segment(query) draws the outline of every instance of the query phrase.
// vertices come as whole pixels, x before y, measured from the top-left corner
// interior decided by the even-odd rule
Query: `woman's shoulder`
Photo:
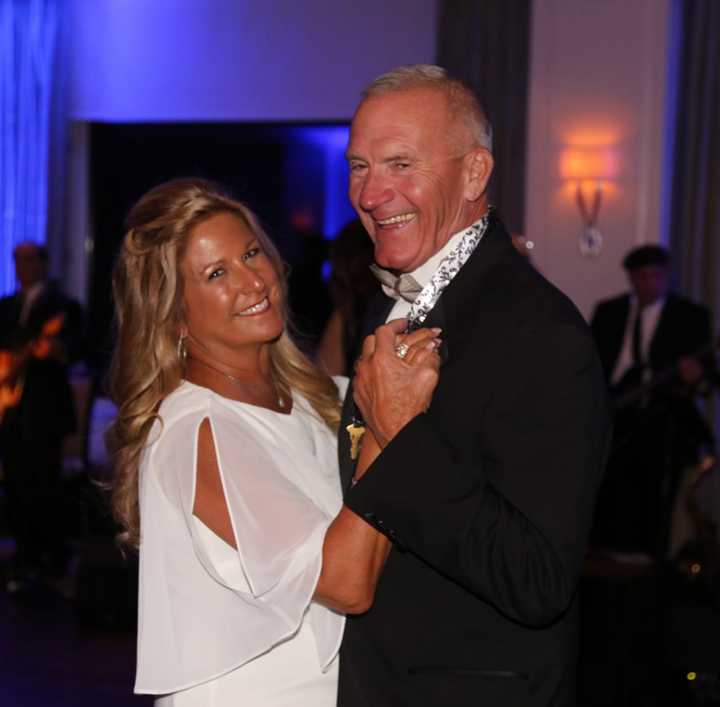
[[[165,398],[158,409],[156,422],[149,437],[150,446],[172,439],[175,443],[178,437],[190,437],[186,441],[194,441],[194,433],[206,417],[212,422],[218,422],[224,418],[229,418],[233,424],[238,425],[241,421],[241,416],[233,409],[222,403],[222,398],[209,389],[186,381],[184,381]]]
[[[214,432],[221,429],[223,435],[232,439],[244,437],[242,416],[233,414],[233,411],[224,406],[217,395],[207,388],[184,381],[162,401],[148,437],[143,460],[144,466],[192,470],[194,466],[198,435],[203,420],[208,419]]]
[[[207,413],[212,401],[212,394],[210,390],[183,380],[180,385],[163,400],[158,411],[158,417],[162,420],[164,425],[169,425],[182,418],[201,415]]]
[[[194,441],[195,433],[204,419],[209,419],[214,432],[230,428],[234,436],[243,437],[243,430],[253,427],[250,418],[241,405],[226,399],[209,389],[184,380],[178,387],[164,399],[158,411],[158,418],[155,434],[150,441],[159,443],[172,439],[174,443],[179,435],[185,441]]]

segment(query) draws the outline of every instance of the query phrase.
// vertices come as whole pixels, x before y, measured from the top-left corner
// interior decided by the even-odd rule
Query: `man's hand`
[[[439,343],[439,329],[419,329],[408,334],[402,334],[406,325],[406,319],[392,321],[376,329],[375,334],[367,337],[364,342],[361,357],[356,365],[356,373],[353,382],[354,399],[360,410],[366,423],[382,448],[412,419],[429,407],[439,376],[440,359],[436,351]],[[395,350],[401,344],[407,345],[407,352],[402,359]]]

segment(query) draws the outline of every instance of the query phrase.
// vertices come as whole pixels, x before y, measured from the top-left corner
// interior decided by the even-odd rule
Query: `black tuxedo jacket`
[[[349,617],[340,659],[339,707],[401,705],[566,706],[573,705],[576,646],[576,588],[609,438],[608,406],[602,372],[590,331],[572,304],[516,253],[502,225],[494,217],[478,248],[444,292],[425,324],[442,326],[447,351],[430,410],[414,419],[392,440],[361,480],[346,493],[345,504],[389,537],[394,544],[378,586],[373,607],[363,616]],[[342,477],[346,488],[352,471],[344,427],[354,405],[347,400],[339,447]]]
[[[710,345],[712,339],[709,309],[671,293],[667,298],[651,342],[648,359],[653,372],[659,372],[674,366],[680,357],[697,353]],[[621,351],[625,330],[630,310],[630,295],[626,294],[598,303],[592,318],[591,324],[607,379],[609,380]],[[713,357],[709,354],[706,358],[709,371],[714,376],[714,366],[710,363]]]

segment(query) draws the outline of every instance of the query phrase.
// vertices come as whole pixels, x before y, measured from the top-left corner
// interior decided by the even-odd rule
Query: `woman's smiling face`
[[[190,232],[181,265],[184,282],[185,327],[190,342],[221,362],[231,363],[243,350],[254,351],[278,338],[284,329],[283,299],[282,284],[270,258],[253,232],[239,216],[229,212],[214,215],[196,225]]]

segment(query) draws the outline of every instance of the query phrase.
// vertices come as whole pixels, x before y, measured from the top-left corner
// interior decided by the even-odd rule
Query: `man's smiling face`
[[[422,87],[371,96],[363,101],[353,119],[347,155],[350,168],[350,199],[375,245],[375,259],[381,266],[400,272],[411,272],[420,266],[445,245],[452,235],[473,222],[478,203],[466,199],[472,147],[453,127],[445,93],[439,89]]]

